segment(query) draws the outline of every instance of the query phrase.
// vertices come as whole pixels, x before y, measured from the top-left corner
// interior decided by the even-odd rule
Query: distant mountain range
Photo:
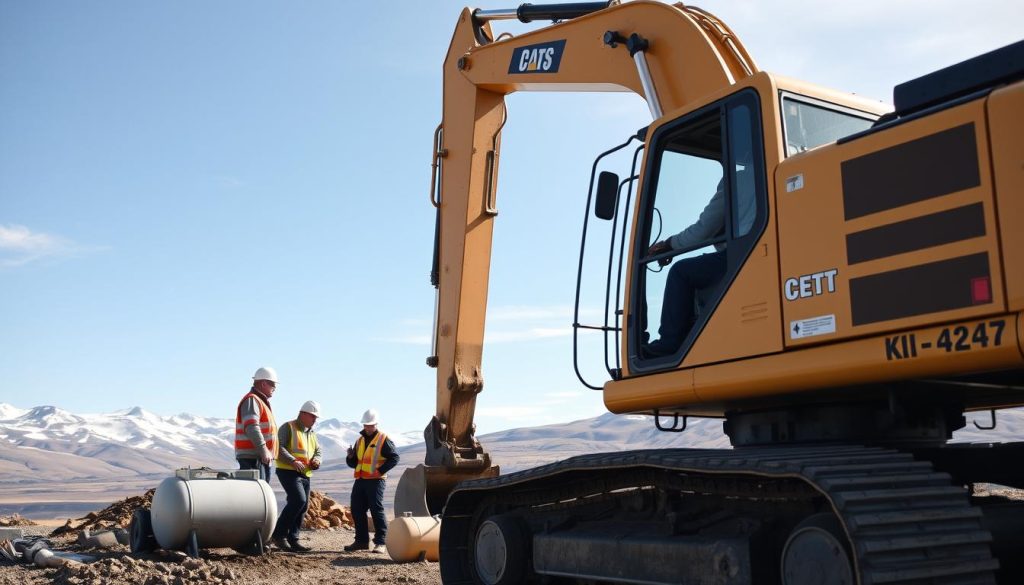
[[[0,485],[29,482],[124,480],[128,478],[166,476],[170,470],[182,467],[236,468],[232,446],[235,421],[182,414],[162,417],[138,407],[104,414],[74,414],[51,405],[24,409],[0,402]],[[595,418],[552,425],[506,430],[478,437],[505,473],[585,453],[656,447],[729,448],[728,438],[722,432],[720,419],[692,419],[685,433],[658,432],[649,416],[606,414]],[[329,418],[318,423],[316,429],[325,454],[325,471],[348,471],[342,458],[346,448],[354,442],[362,425]],[[954,437],[959,441],[981,442],[1024,441],[1024,408],[1000,412],[996,430],[983,432],[970,423]],[[422,430],[391,435],[402,456],[401,468],[423,461]],[[971,419],[987,423],[988,413],[972,414]]]
[[[168,470],[189,466],[195,467],[232,468],[237,466],[233,457],[234,420],[206,418],[188,414],[160,416],[138,407],[104,414],[74,414],[53,406],[40,406],[29,409],[22,409],[0,402],[0,483],[59,479],[68,481],[123,478],[127,476],[167,474]],[[318,423],[316,431],[325,452],[342,453],[354,442],[362,424],[328,419]],[[422,431],[391,436],[398,447],[422,441]]]

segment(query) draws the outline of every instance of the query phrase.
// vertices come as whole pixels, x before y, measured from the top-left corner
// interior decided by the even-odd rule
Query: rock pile
[[[326,529],[344,527],[354,528],[353,518],[349,507],[338,504],[335,500],[320,492],[312,491],[309,498],[309,506],[302,525],[303,529]]]
[[[136,585],[165,585],[194,583],[214,584],[231,583],[240,577],[239,573],[219,562],[188,558],[180,563],[157,562],[137,559],[126,555],[121,557],[102,559],[93,563],[67,565],[58,569],[53,579],[54,585],[84,585],[94,583]]]
[[[141,496],[135,496],[116,502],[99,512],[91,512],[84,517],[73,521],[69,519],[64,525],[51,532],[50,536],[58,536],[77,533],[86,528],[91,530],[121,528],[128,528],[135,510],[150,507],[155,489],[151,489]]]
[[[21,516],[17,512],[9,516],[0,517],[0,527],[29,526],[34,526],[38,524]]]

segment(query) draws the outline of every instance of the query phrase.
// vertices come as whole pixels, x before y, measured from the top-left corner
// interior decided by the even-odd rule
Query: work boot
[[[369,550],[369,544],[364,542],[353,542],[352,544],[344,546],[344,550],[348,552],[358,551],[363,550]]]
[[[282,537],[273,539],[272,542],[275,548],[283,552],[289,552],[292,550],[285,538]]]
[[[387,550],[385,544],[381,543],[379,544],[374,544],[374,545],[371,551],[372,553],[381,554],[385,553]]]
[[[293,552],[302,552],[300,553],[310,552],[313,548],[303,545],[297,540],[289,540],[288,543],[290,547]]]

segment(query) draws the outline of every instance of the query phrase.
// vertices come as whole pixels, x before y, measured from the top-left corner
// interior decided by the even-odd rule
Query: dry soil
[[[70,537],[52,538],[53,550],[92,555],[97,560],[71,568],[46,569],[25,565],[0,564],[0,585],[183,585],[196,583],[225,584],[250,584],[315,583],[319,585],[340,584],[408,583],[435,584],[441,583],[438,564],[425,562],[396,563],[386,554],[375,554],[365,551],[350,553],[343,551],[343,546],[351,542],[353,533],[350,529],[303,531],[302,541],[314,550],[309,553],[271,552],[261,556],[247,556],[228,549],[209,549],[203,551],[199,559],[192,559],[178,552],[134,555],[124,546],[94,550],[83,549]],[[25,528],[26,534],[45,534],[49,528],[30,526]]]

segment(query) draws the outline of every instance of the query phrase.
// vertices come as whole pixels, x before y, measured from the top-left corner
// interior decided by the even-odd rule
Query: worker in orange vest
[[[260,479],[270,483],[271,462],[278,457],[277,427],[270,404],[270,400],[276,390],[277,376],[275,369],[268,367],[260,367],[254,374],[252,387],[240,402],[236,410],[236,421],[234,447],[235,457],[239,464],[240,469],[258,469]]]
[[[356,532],[354,542],[344,547],[346,551],[370,550],[367,511],[372,515],[374,525],[373,553],[382,553],[386,551],[385,545],[387,526],[383,503],[386,479],[386,473],[399,462],[399,456],[392,441],[383,433],[377,430],[378,414],[375,409],[369,409],[362,416],[363,429],[355,444],[348,449],[346,461],[349,467],[354,469],[355,480],[352,488],[351,507]]]

